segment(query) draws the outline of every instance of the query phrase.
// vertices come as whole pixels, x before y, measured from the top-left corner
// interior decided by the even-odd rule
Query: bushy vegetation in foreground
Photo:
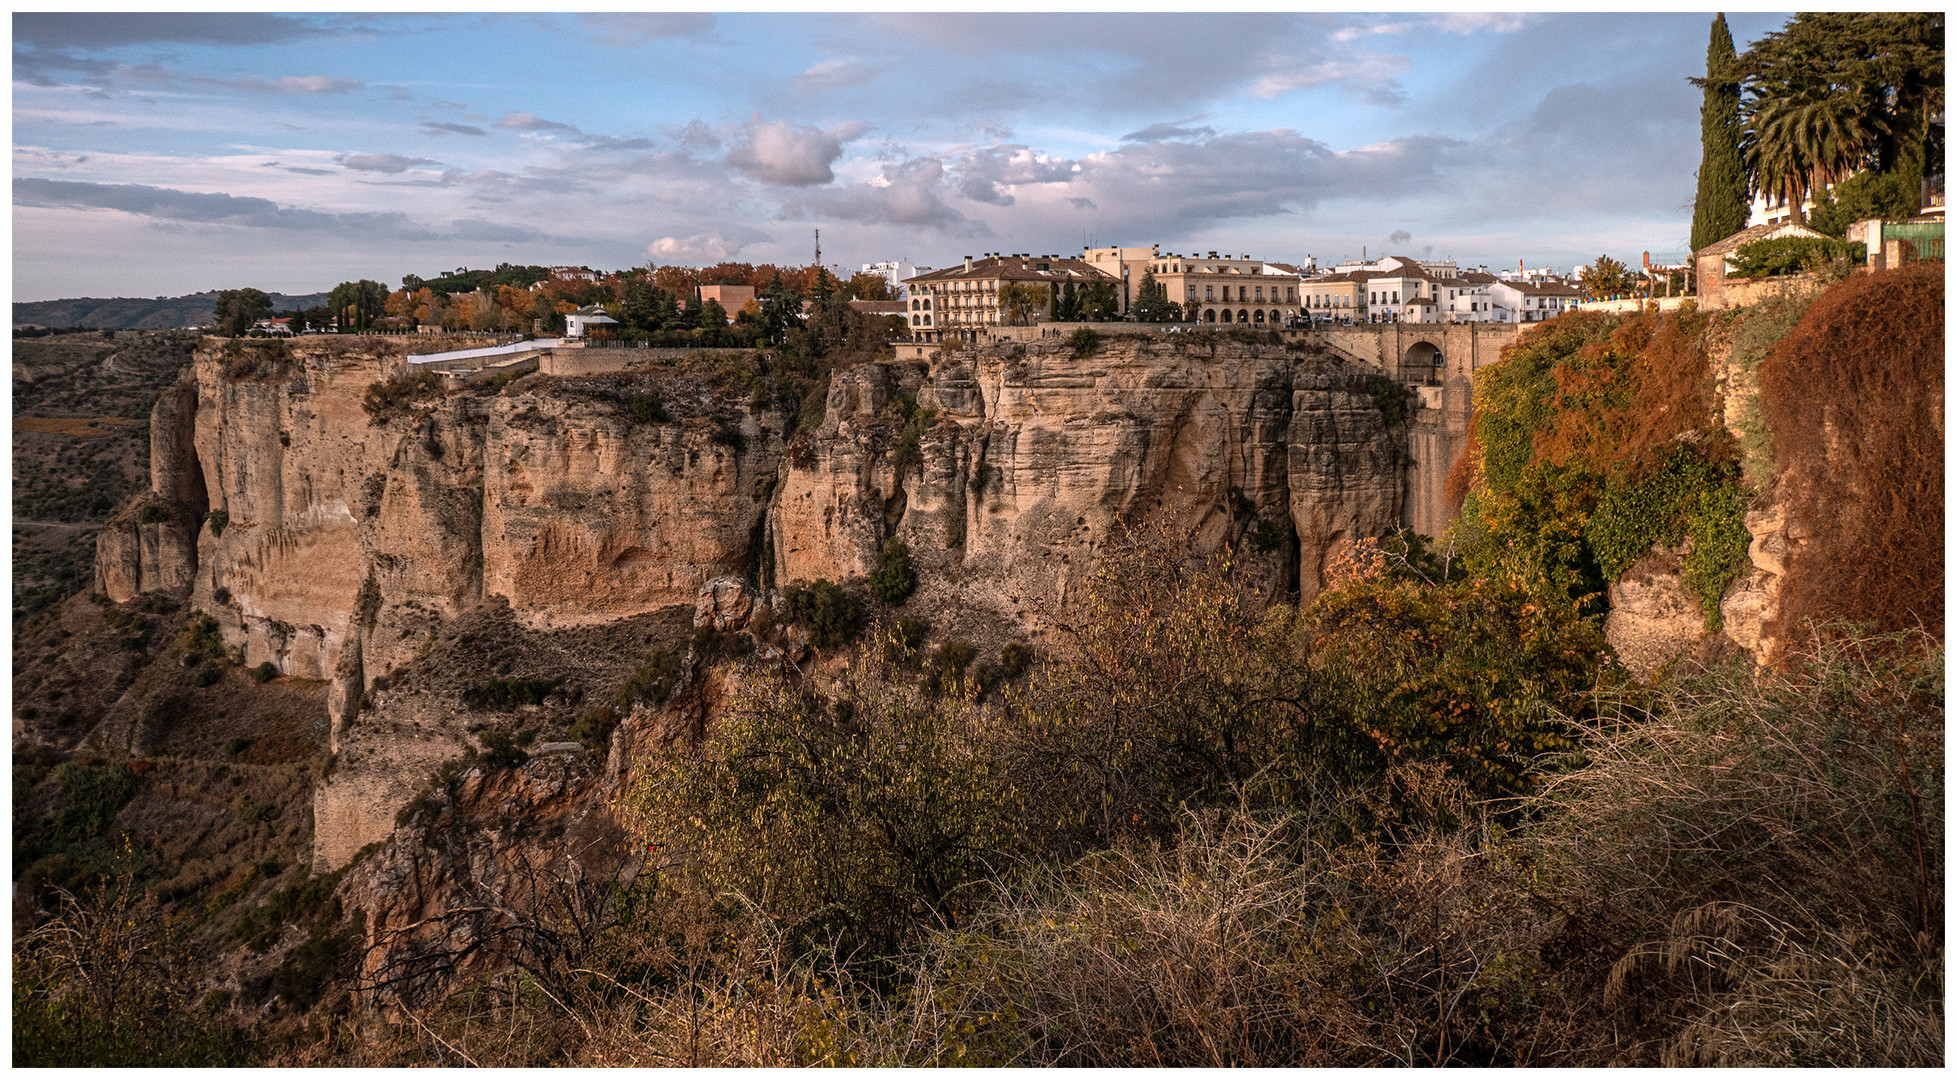
[[[1253,594],[1224,558],[1196,566],[1161,535],[1109,546],[1075,625],[992,668],[960,640],[923,654],[926,626],[912,614],[859,639],[872,610],[830,582],[791,587],[785,616],[834,658],[813,677],[743,675],[730,709],[696,738],[651,750],[619,804],[646,856],[630,884],[564,883],[472,950],[497,974],[449,987],[406,980],[358,988],[336,909],[288,965],[294,990],[360,989],[378,1012],[316,1010],[304,1035],[239,1032],[196,986],[194,959],[172,952],[154,900],[125,889],[68,905],[15,951],[16,1060],[65,1061],[57,1031],[99,1032],[93,1064],[269,1061],[350,1065],[1929,1065],[1943,1062],[1943,647],[1923,614],[1943,586],[1922,509],[1941,510],[1941,435],[1914,418],[1941,395],[1922,328],[1887,367],[1893,296],[1932,285],[1906,273],[1868,277],[1869,302],[1775,305],[1715,327],[1699,314],[1555,319],[1477,376],[1476,441],[1452,486],[1467,502],[1463,527],[1436,549],[1407,535],[1362,543],[1336,566],[1331,588],[1303,609]],[[1846,604],[1828,566],[1792,557],[1786,598],[1807,621],[1766,668],[1698,656],[1642,687],[1620,673],[1598,628],[1601,587],[1656,543],[1693,543],[1683,574],[1711,619],[1745,542],[1745,499],[1778,483],[1795,517],[1863,505],[1898,535],[1849,575],[1872,623],[1827,624]],[[1707,343],[1730,334],[1733,378],[1760,377],[1763,403],[1728,432],[1717,413]],[[79,775],[64,779],[64,821],[89,834],[122,805]],[[680,692],[679,658],[655,653],[618,695],[619,709]],[[1814,551],[1846,552],[1867,525],[1810,529]],[[1802,393],[1863,401],[1811,417]],[[489,732],[483,748],[523,764],[509,733]]]
[[[1942,1061],[1943,788],[1941,647],[1927,636],[1831,634],[1777,671],[1740,662],[1678,674],[1654,689],[1615,681],[1590,620],[1484,584],[1363,573],[1304,611],[1258,604],[1220,563],[1196,572],[1141,547],[1111,556],[1089,614],[997,708],[957,694],[929,695],[872,647],[825,688],[763,680],[699,745],[661,752],[625,800],[650,853],[637,881],[582,907],[540,910],[528,934],[553,946],[510,954],[521,976],[402,1002],[417,1020],[335,1043],[337,1064],[1291,1065],[1924,1064]]]

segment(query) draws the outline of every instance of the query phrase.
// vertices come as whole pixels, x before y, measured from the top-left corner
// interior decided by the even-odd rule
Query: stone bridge
[[[1317,327],[1307,333],[1310,341],[1386,373],[1418,394],[1418,406],[1409,423],[1409,460],[1402,523],[1414,530],[1437,538],[1455,515],[1444,494],[1446,478],[1466,446],[1472,414],[1472,372],[1501,358],[1502,349],[1514,341],[1522,325],[1493,323],[1443,324],[1396,323]]]

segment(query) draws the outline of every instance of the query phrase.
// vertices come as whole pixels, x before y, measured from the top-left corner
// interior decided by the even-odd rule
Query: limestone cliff
[[[1102,545],[1120,524],[1154,516],[1185,532],[1197,553],[1235,544],[1241,561],[1276,591],[1316,595],[1327,558],[1340,544],[1389,530],[1399,522],[1401,448],[1365,387],[1363,370],[1312,353],[1215,341],[1172,344],[1145,339],[1118,342],[1083,360],[1058,341],[955,354],[930,365],[865,365],[835,376],[822,426],[792,439],[769,518],[776,580],[845,579],[867,574],[883,541],[904,540],[919,571],[921,606],[1038,625],[1074,600]]]
[[[1196,554],[1234,545],[1242,565],[1275,592],[1315,596],[1325,564],[1341,544],[1394,528],[1401,514],[1403,432],[1385,424],[1365,369],[1311,350],[1193,335],[1173,341],[1115,338],[1084,359],[1057,341],[947,354],[930,363],[871,363],[834,373],[821,423],[785,439],[783,416],[756,405],[719,361],[650,360],[642,370],[564,379],[539,376],[444,394],[391,379],[405,367],[394,339],[207,343],[152,417],[152,493],[106,532],[98,553],[97,585],[112,597],[185,589],[253,665],[270,660],[286,673],[328,681],[336,766],[315,797],[317,863],[333,867],[394,829],[394,817],[439,763],[465,753],[480,722],[427,663],[474,612],[504,611],[518,634],[546,634],[468,674],[533,674],[560,636],[690,607],[707,582],[731,577],[766,584],[861,578],[891,538],[908,544],[922,585],[913,603],[947,630],[983,637],[986,628],[1033,632],[1069,612],[1102,545],[1124,524],[1153,518],[1181,531]],[[610,691],[638,659],[628,646],[602,678],[564,658],[565,687]],[[386,676],[413,669],[414,688]]]

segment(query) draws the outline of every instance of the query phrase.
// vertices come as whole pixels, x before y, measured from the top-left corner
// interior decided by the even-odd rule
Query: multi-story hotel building
[[[1289,324],[1302,314],[1301,286],[1305,280],[1303,269],[1284,263],[1209,253],[1205,256],[1158,252],[1130,276],[1138,291],[1143,274],[1150,271],[1166,291],[1167,298],[1181,305],[1186,322],[1226,323],[1281,327]]]
[[[1119,278],[1079,259],[1051,256],[991,254],[975,260],[967,255],[962,264],[904,279],[909,289],[907,317],[912,338],[922,341],[978,340],[986,327],[1013,324],[1015,312],[1000,300],[1002,287],[1012,284],[1031,286],[1039,290],[1038,298],[1022,313],[1026,322],[1044,322],[1050,318],[1053,289],[1071,282],[1078,288],[1099,283],[1119,283]]]

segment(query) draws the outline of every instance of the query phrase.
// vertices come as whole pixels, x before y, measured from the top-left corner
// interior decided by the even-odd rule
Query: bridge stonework
[[[1440,324],[1401,323],[1322,327],[1310,331],[1310,340],[1389,375],[1417,394],[1408,427],[1408,458],[1402,525],[1437,538],[1456,515],[1445,495],[1446,478],[1466,447],[1472,418],[1472,372],[1480,367],[1500,360],[1503,348],[1514,342],[1523,325],[1494,323]]]

